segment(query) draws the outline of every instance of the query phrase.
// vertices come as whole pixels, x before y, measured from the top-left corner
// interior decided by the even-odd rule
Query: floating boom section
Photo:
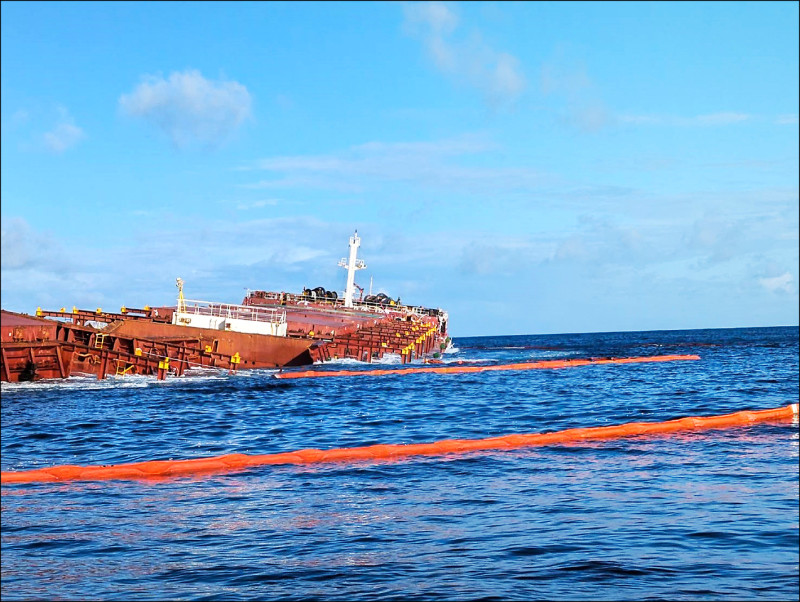
[[[577,443],[644,435],[651,435],[746,426],[763,422],[796,421],[798,413],[798,403],[779,408],[704,417],[689,417],[662,422],[633,422],[615,426],[577,428],[547,433],[515,434],[483,439],[453,439],[421,444],[387,444],[326,450],[306,449],[285,453],[258,455],[235,454],[206,458],[144,462],[105,466],[84,466],[66,465],[28,471],[5,471],[0,474],[2,484],[79,480],[83,481],[148,479],[225,472],[267,465],[309,464],[341,462],[376,461],[417,456],[432,456],[523,448],[527,447]]]
[[[662,355],[624,358],[600,358],[578,359],[548,360],[529,362],[473,366],[458,365],[450,366],[430,366],[395,369],[350,370],[332,371],[307,370],[305,371],[276,373],[274,378],[287,379],[314,378],[352,376],[374,376],[401,375],[425,373],[468,373],[492,371],[547,369],[553,369],[603,364],[622,364],[700,360],[700,355]]]

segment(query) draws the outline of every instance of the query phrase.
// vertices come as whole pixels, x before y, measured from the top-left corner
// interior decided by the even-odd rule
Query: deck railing
[[[258,306],[246,306],[185,299],[185,313],[190,314],[262,322],[276,324],[286,323],[286,311],[281,309]]]

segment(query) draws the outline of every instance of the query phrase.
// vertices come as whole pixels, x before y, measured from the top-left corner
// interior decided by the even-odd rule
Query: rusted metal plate
[[[308,349],[314,341],[307,339],[298,339],[266,335],[214,330],[143,321],[125,321],[114,325],[112,332],[116,335],[152,339],[167,337],[196,337],[200,342],[202,347],[209,346],[213,352],[229,355],[239,354],[241,358],[240,368],[271,368],[275,367],[307,365],[313,362]]]
[[[58,324],[50,320],[4,310],[0,311],[0,342],[42,342],[55,341]]]

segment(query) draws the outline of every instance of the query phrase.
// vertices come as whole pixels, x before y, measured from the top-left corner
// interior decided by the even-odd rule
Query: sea
[[[156,480],[9,484],[2,486],[2,600],[798,600],[798,422],[789,421],[738,427],[499,451],[330,464],[261,466],[228,473]],[[372,445],[379,443],[420,443],[452,438],[479,438],[774,408],[798,402],[798,327],[755,328],[456,338],[444,364],[478,365],[543,359],[698,354],[701,360],[658,363],[592,365],[559,369],[278,380],[271,369],[226,373],[208,370],[160,381],[151,377],[70,378],[66,380],[2,385],[2,471],[19,471],[65,464],[92,465]],[[383,364],[340,362],[319,366],[319,370],[384,368],[399,358],[384,358]]]

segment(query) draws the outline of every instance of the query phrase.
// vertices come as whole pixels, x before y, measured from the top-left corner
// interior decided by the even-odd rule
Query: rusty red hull
[[[190,337],[198,339],[202,347],[210,347],[212,352],[228,355],[240,354],[241,359],[240,368],[273,368],[287,366],[299,366],[312,364],[313,360],[310,351],[313,341],[309,339],[291,338],[266,335],[214,330],[146,321],[125,320],[110,325],[105,331],[114,335],[123,335],[129,337],[155,340],[173,337]]]
[[[38,378],[63,378],[69,375],[71,355],[56,341],[58,324],[52,321],[2,310],[0,318],[0,379],[9,382],[29,381]]]
[[[242,368],[270,368],[313,364],[310,348],[318,344],[311,339],[277,337],[266,335],[219,331],[173,325],[144,318],[121,319],[111,314],[90,314],[84,311],[68,314],[64,312],[42,312],[68,321],[56,321],[3,310],[0,321],[2,336],[0,347],[0,379],[7,382],[16,382],[69,377],[76,374],[93,375],[101,379],[109,375],[137,374],[164,377],[169,373],[180,376],[190,367],[214,367],[233,371]],[[109,322],[109,326],[100,330],[85,324],[90,317]]]
[[[0,342],[4,343],[17,342],[42,342],[55,341],[58,324],[50,320],[3,310],[0,316]]]
[[[1,380],[7,382],[22,382],[42,379],[65,378],[70,375],[72,354],[71,350],[65,349],[59,342],[4,342],[0,348],[1,359],[0,364]]]
[[[317,340],[319,344],[311,350],[314,361],[348,358],[368,362],[381,358],[386,354],[400,355],[403,363],[418,359],[428,360],[437,358],[450,342],[447,332],[447,313],[439,310],[399,305],[383,306],[370,306],[363,304],[357,308],[344,307],[340,301],[310,301],[303,296],[281,293],[257,291],[245,297],[243,304],[285,309],[288,332],[294,336],[308,337]]]

